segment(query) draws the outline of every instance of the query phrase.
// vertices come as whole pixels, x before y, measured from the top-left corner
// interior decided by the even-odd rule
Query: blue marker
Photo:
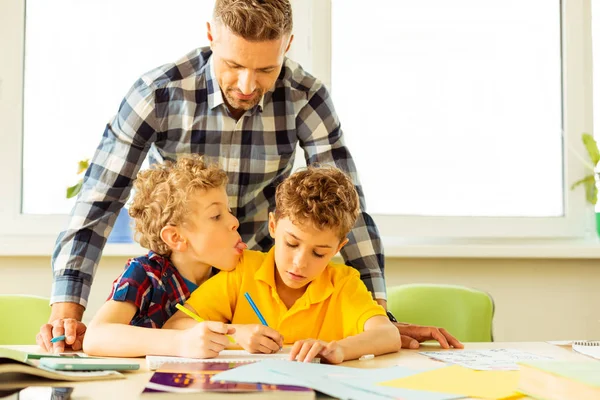
[[[257,316],[263,325],[268,326],[267,322],[266,321],[253,301],[248,292],[247,291],[244,295],[247,300]]]
[[[50,341],[52,342],[50,343],[55,343],[59,341],[63,341],[66,340],[66,336],[64,335],[59,335],[61,336],[53,337]]]

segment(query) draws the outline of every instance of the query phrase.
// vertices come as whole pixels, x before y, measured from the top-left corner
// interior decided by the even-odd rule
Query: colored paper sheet
[[[519,378],[519,371],[477,371],[456,365],[446,367],[424,372],[410,376],[379,383],[379,385],[390,387],[417,390],[427,390],[436,392],[449,393],[460,395],[467,397],[474,397],[488,399],[503,399],[521,395],[516,391]]]

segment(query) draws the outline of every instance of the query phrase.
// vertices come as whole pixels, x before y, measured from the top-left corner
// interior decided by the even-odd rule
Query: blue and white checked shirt
[[[190,53],[175,63],[162,66],[147,73],[136,82],[122,102],[116,116],[107,125],[101,141],[86,173],[82,190],[72,211],[69,225],[58,237],[52,260],[54,279],[51,302],[75,302],[86,306],[93,277],[106,241],[119,210],[127,200],[135,177],[147,155],[151,162],[176,159],[178,154],[201,153],[208,162],[218,163],[229,175],[228,191],[230,206],[240,222],[239,233],[251,249],[266,251],[273,245],[267,227],[268,212],[274,210],[276,185],[291,174],[297,143],[303,149],[307,164],[333,164],[351,175],[359,192],[362,212],[355,227],[349,235],[350,242],[340,251],[347,263],[360,271],[362,280],[378,299],[385,299],[384,259],[380,236],[373,220],[365,211],[365,201],[353,160],[343,141],[343,134],[328,91],[322,83],[307,73],[294,61],[286,59],[273,88],[265,93],[259,104],[247,112],[237,121],[230,115],[215,77],[210,48],[201,48]]]

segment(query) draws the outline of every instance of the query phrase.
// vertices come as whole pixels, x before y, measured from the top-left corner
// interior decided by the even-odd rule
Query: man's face
[[[213,52],[212,56],[216,78],[224,96],[225,101],[231,110],[243,111],[251,109],[258,104],[263,94],[273,86],[281,70],[285,55],[293,37],[286,35],[279,39],[270,41],[254,42],[248,41],[234,34],[226,27],[218,23],[208,24],[208,37]]]
[[[347,239],[341,241],[337,233],[330,229],[319,230],[307,224],[296,224],[286,217],[276,221],[272,212],[269,218],[269,231],[275,242],[275,255],[276,273],[275,280],[292,289],[300,289],[305,287],[322,273],[336,253],[347,243]]]

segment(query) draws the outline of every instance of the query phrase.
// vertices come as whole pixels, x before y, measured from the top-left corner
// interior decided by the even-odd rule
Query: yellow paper
[[[516,392],[519,378],[519,371],[479,371],[473,370],[456,365],[453,365],[401,378],[379,383],[379,385],[407,389],[441,392],[462,395],[466,397],[474,397],[488,399],[518,398],[522,396]]]

